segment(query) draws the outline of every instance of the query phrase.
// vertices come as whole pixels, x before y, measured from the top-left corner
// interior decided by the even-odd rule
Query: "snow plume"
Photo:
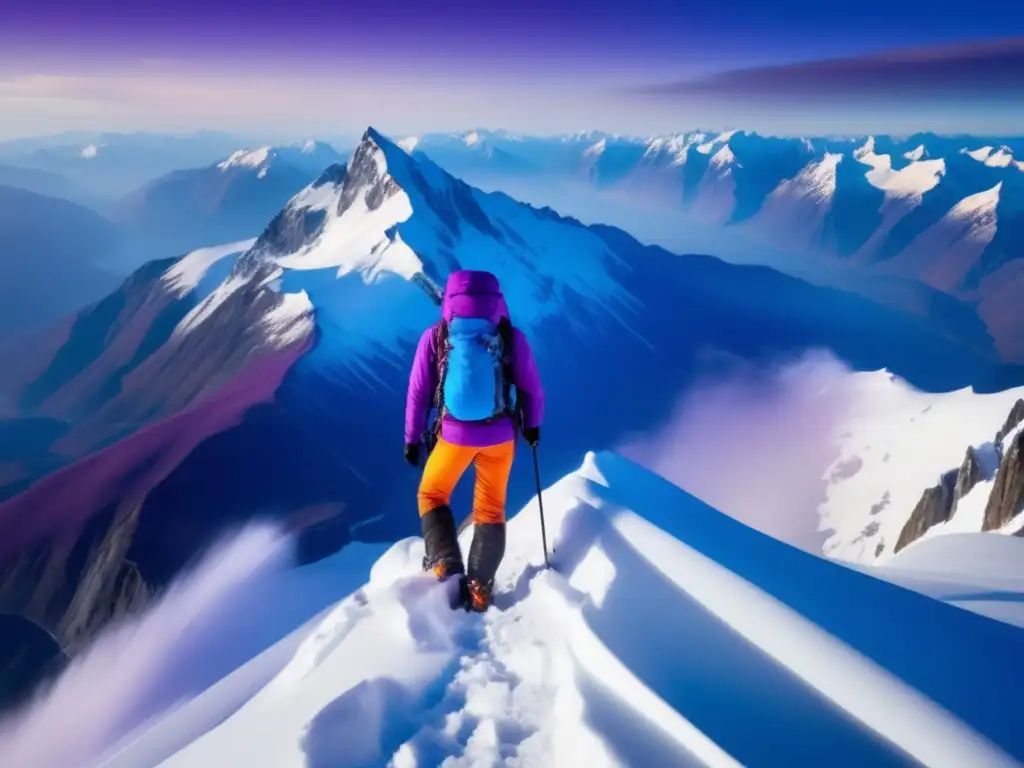
[[[141,729],[174,704],[196,694],[249,658],[246,607],[254,602],[269,579],[294,562],[293,540],[267,525],[248,527],[215,545],[195,567],[180,577],[143,615],[108,629],[36,700],[0,724],[5,764],[43,768],[91,765],[128,734]]]
[[[852,403],[852,384],[847,367],[827,352],[807,352],[800,358],[761,367],[717,354],[708,358],[708,367],[694,386],[682,395],[665,426],[656,432],[629,440],[619,452],[731,516],[771,536],[819,555],[826,536],[818,531],[818,505],[825,500],[826,471],[839,453],[835,437]]]

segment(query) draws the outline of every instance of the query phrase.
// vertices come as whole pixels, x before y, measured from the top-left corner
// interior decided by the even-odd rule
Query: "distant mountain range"
[[[199,168],[175,171],[152,181],[111,205],[111,216],[122,228],[128,238],[130,254],[136,264],[145,259],[179,255],[210,243],[228,242],[249,236],[260,228],[282,208],[293,195],[314,180],[327,166],[345,159],[327,144],[310,141],[299,145],[238,150],[215,163]]]
[[[120,234],[114,224],[84,207],[61,199],[0,185],[0,341],[57,320],[106,294],[118,285],[119,279],[99,265],[120,247]]]
[[[207,165],[229,155],[244,144],[239,138],[219,132],[204,132],[183,136],[177,136],[138,132],[130,134],[83,132],[0,143],[0,163],[21,168],[48,172],[64,178],[76,187],[85,190],[96,200],[113,200],[159,177],[176,170]]]
[[[603,207],[607,222],[625,226],[640,237],[656,229],[629,225],[651,210],[674,223],[683,235],[691,228],[715,228],[707,242],[713,254],[717,237],[725,253],[724,233],[742,240],[740,260],[765,263],[814,278],[861,289],[885,300],[911,307],[922,295],[894,296],[893,281],[908,280],[956,299],[981,317],[1003,359],[1024,362],[1024,316],[1017,299],[1024,287],[1024,139],[1017,137],[984,138],[919,134],[907,137],[869,136],[842,138],[771,138],[748,132],[690,133],[640,139],[593,132],[552,138],[525,137],[505,132],[472,131],[461,134],[435,134],[402,139],[403,146],[428,156],[452,172],[488,188],[510,187],[531,203],[554,204],[572,214],[587,206],[578,201],[580,184],[600,192],[621,208]],[[575,184],[561,188],[551,180]]]

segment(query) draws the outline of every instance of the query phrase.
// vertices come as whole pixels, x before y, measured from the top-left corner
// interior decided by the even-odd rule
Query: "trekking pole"
[[[537,489],[537,496],[539,509],[545,568],[550,568],[546,539],[546,532],[542,496],[542,489],[540,477],[537,446],[535,444],[532,448]]]

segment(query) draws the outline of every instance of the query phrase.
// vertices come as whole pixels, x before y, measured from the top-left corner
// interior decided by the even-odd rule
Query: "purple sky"
[[[16,134],[71,128],[236,128],[254,124],[277,130],[356,130],[375,119],[385,130],[414,131],[483,126],[542,132],[594,128],[642,133],[696,127],[749,127],[775,133],[857,130],[958,130],[1024,131],[1024,108],[1011,87],[991,85],[980,96],[961,86],[943,108],[942,89],[920,101],[913,87],[885,89],[874,99],[873,83],[854,108],[841,90],[833,94],[819,84],[814,101],[794,99],[794,79],[763,68],[841,57],[858,58],[895,48],[926,48],[1024,34],[1024,2],[1001,0],[984,4],[865,1],[849,4],[786,0],[691,4],[670,0],[640,0],[606,7],[592,2],[524,0],[506,3],[307,1],[291,5],[258,0],[228,7],[196,0],[172,2],[39,0],[8,4],[0,10],[0,109],[6,116],[0,131]],[[863,68],[846,65],[820,81],[839,85]],[[914,76],[931,83],[927,55]],[[1000,64],[1002,74],[1020,64],[1020,58]],[[789,98],[783,102],[772,101],[776,90]]]

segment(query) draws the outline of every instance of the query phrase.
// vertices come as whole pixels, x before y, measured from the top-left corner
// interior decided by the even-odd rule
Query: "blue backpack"
[[[486,319],[472,318],[454,318],[449,323],[443,320],[436,326],[435,345],[438,363],[438,385],[434,400],[437,413],[436,431],[445,413],[460,421],[481,421],[505,415],[514,416],[511,355],[512,351],[512,326],[506,317],[496,324]]]

